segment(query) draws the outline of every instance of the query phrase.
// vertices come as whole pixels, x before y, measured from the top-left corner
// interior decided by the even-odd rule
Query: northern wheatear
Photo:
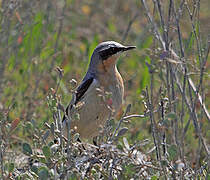
[[[100,126],[104,126],[106,121],[109,117],[111,112],[114,110],[115,114],[119,111],[122,105],[124,93],[124,86],[122,77],[118,71],[116,66],[116,62],[120,54],[125,51],[130,50],[135,48],[135,46],[124,46],[119,43],[112,41],[107,41],[99,44],[95,49],[92,55],[88,70],[84,78],[81,83],[77,88],[72,98],[71,102],[66,109],[66,112],[63,118],[63,123],[67,123],[67,116],[72,119],[71,128],[75,128],[76,131],[84,138],[89,138],[98,135]],[[101,88],[105,92],[110,92],[110,99],[106,100],[99,95]],[[79,120],[73,120],[74,113],[79,113]]]

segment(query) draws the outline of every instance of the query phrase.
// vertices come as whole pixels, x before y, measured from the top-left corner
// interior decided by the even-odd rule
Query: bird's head
[[[106,68],[108,69],[115,66],[117,60],[121,53],[122,53],[129,50],[136,48],[135,46],[125,46],[119,43],[112,41],[107,41],[99,44],[95,49],[93,53],[91,58],[91,62],[90,66],[97,68]]]

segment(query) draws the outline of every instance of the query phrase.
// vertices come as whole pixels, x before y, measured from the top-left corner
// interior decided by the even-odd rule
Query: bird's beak
[[[123,51],[126,51],[131,50],[136,48],[136,46],[125,46],[123,49]]]

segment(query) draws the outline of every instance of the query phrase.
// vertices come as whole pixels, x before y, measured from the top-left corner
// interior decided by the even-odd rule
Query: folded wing
[[[84,94],[85,94],[92,83],[94,79],[95,78],[90,78],[84,81],[82,81],[81,85],[78,87],[75,93],[75,97],[76,97],[74,100],[74,102],[70,101],[72,102],[67,106],[65,113],[65,115],[63,117],[63,122],[65,121],[66,117],[67,115],[68,117],[69,108],[71,109],[73,105],[76,105],[82,98]]]

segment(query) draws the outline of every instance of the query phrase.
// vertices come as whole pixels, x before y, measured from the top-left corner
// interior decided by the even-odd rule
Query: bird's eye
[[[115,52],[115,48],[113,47],[110,48],[112,54],[116,53]]]

